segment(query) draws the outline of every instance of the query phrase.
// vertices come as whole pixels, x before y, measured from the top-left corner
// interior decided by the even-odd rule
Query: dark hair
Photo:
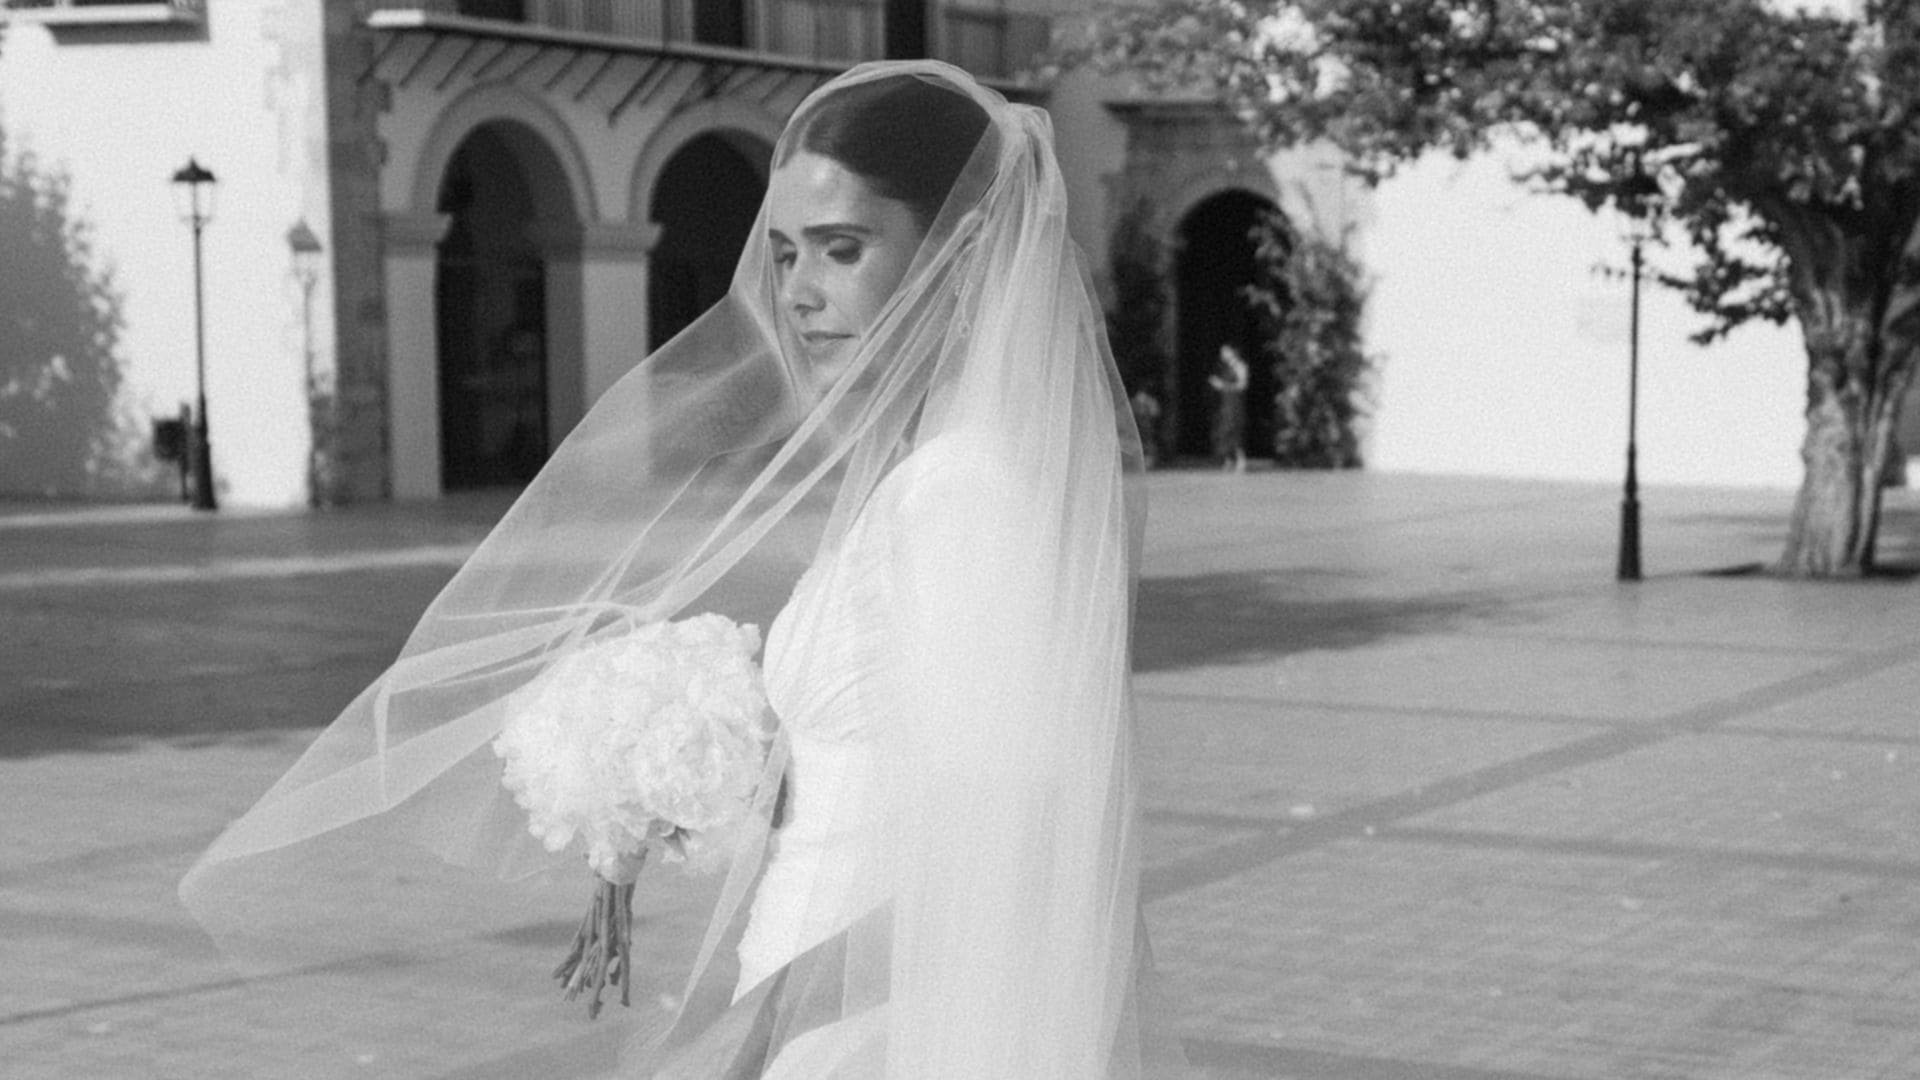
[[[786,154],[802,149],[832,159],[868,182],[877,194],[906,203],[923,226],[931,224],[990,124],[983,108],[963,92],[941,87],[914,75],[893,75],[851,85],[818,101],[800,121],[801,127]]]

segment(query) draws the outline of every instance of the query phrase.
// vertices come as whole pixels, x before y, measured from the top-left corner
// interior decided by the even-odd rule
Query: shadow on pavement
[[[1135,672],[1147,673],[1210,665],[1261,662],[1304,651],[1354,649],[1386,638],[1435,631],[1463,621],[1484,619],[1510,606],[1488,594],[1472,593],[1384,598],[1318,597],[1301,591],[1299,573],[1237,572],[1141,579],[1135,643]]]
[[[1879,521],[1875,553],[1875,572],[1866,576],[1867,581],[1905,581],[1920,575],[1920,507],[1891,503],[1896,493],[1890,492]],[[1788,515],[1714,512],[1668,514],[1665,524],[1693,526],[1736,532],[1740,540],[1779,553],[1785,546],[1788,529]],[[1737,577],[1762,573],[1767,563],[1742,563],[1707,571],[1710,576]]]
[[[214,744],[275,743],[291,732],[314,731],[330,722],[360,689],[380,673],[381,665],[337,664],[305,669],[252,671],[129,685],[106,684],[44,692],[29,690],[0,697],[0,760],[66,753],[133,751],[159,740],[182,749]]]
[[[424,570],[203,586],[192,601],[176,588],[66,592],[43,608],[20,606],[19,641],[0,666],[0,761],[62,753],[125,752],[159,741],[176,747],[275,741],[324,727],[385,668],[413,620],[445,579],[446,570]],[[1314,575],[1294,571],[1147,578],[1141,582],[1135,670],[1146,672],[1263,661],[1309,650],[1340,650],[1488,618],[1512,606],[1481,592],[1371,598],[1343,596]]]

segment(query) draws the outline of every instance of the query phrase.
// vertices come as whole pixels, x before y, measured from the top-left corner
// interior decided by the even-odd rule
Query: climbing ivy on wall
[[[1376,361],[1364,349],[1361,333],[1365,296],[1364,274],[1345,240],[1294,234],[1281,215],[1269,213],[1255,229],[1257,277],[1245,294],[1261,323],[1266,355],[1274,370],[1274,461],[1279,468],[1360,468],[1362,461],[1358,428],[1365,415],[1366,383]]]

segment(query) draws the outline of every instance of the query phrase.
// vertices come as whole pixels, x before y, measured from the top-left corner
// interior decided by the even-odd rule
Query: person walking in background
[[[1162,415],[1161,405],[1155,396],[1143,388],[1134,392],[1130,399],[1130,406],[1142,446],[1143,464],[1148,468],[1154,468],[1158,462],[1159,423]]]
[[[1212,447],[1214,454],[1229,472],[1244,472],[1246,465],[1244,442],[1245,416],[1245,394],[1249,381],[1249,368],[1232,344],[1222,344],[1215,371],[1209,378],[1209,383],[1219,396],[1213,431]]]

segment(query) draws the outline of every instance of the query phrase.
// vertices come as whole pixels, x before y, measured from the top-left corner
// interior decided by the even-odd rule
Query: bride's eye
[[[776,250],[773,261],[777,267],[784,269],[790,269],[795,263],[797,259],[797,249],[786,247]]]
[[[862,253],[863,246],[855,241],[839,241],[827,246],[826,255],[835,262],[845,265],[850,265],[858,261]]]

